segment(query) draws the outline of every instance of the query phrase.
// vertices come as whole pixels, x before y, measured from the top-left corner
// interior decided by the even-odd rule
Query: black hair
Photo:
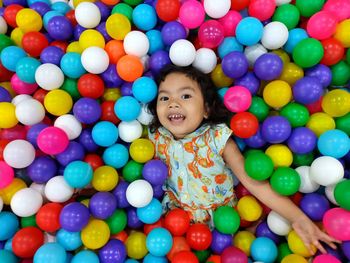
[[[183,74],[189,78],[197,82],[199,86],[204,99],[204,103],[208,110],[208,118],[204,119],[202,124],[207,123],[211,125],[223,123],[226,123],[231,114],[224,105],[218,96],[216,88],[211,79],[208,75],[195,68],[191,66],[185,67],[176,66],[171,63],[163,68],[160,72],[158,76],[157,81],[158,86],[164,81],[169,74],[174,73],[178,73]],[[148,104],[148,108],[150,112],[154,117],[150,125],[150,130],[153,132],[161,126],[156,111],[157,102],[157,98],[156,98]]]

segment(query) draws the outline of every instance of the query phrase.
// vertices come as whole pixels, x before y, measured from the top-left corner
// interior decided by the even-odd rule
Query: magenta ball
[[[252,99],[252,97],[250,91],[246,88],[242,86],[235,86],[230,88],[226,91],[226,92],[224,96],[224,104],[229,111],[234,112],[242,112],[246,111],[250,107]]]
[[[229,246],[231,247],[227,247],[223,252],[221,256],[221,263],[248,263],[248,259],[245,253],[241,250],[233,246]]]
[[[223,27],[218,21],[214,20],[208,20],[201,25],[198,32],[199,41],[200,41],[203,47],[210,48],[214,48],[220,45],[224,38],[224,29]]]
[[[53,155],[58,154],[62,152],[68,147],[69,141],[67,134],[61,129],[56,127],[50,127],[43,129],[39,134],[37,139],[37,143],[40,150],[47,154]]]

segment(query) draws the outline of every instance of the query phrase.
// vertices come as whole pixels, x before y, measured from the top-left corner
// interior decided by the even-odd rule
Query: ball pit
[[[92,1],[76,0],[64,1],[0,0],[0,262],[70,262],[74,263],[145,262],[159,263],[231,262],[344,262],[350,259],[350,209],[349,205],[350,107],[350,4],[348,0],[186,0],[110,0]],[[268,180],[273,190],[291,199],[314,221],[330,235],[343,241],[335,251],[326,246],[327,254],[312,256],[287,220],[258,201],[240,184],[235,186],[238,201],[235,207],[221,206],[213,213],[214,230],[201,223],[192,224],[186,210],[177,208],[164,215],[161,203],[168,171],[167,166],[154,156],[154,146],[148,138],[146,130],[152,119],[146,105],[157,97],[156,79],[161,69],[170,62],[181,67],[190,65],[210,75],[225,106],[231,113],[227,120],[236,141],[245,156],[245,171],[254,180]],[[252,233],[245,230],[252,224],[258,225]]]

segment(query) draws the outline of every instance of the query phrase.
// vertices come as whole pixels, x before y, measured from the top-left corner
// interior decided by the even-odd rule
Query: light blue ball
[[[103,154],[103,160],[105,164],[113,167],[117,169],[121,168],[127,163],[129,158],[129,154],[128,150],[124,145],[120,144],[114,144],[106,149]]]
[[[2,249],[1,251],[0,249],[0,262],[9,263],[15,263],[19,262],[19,259],[10,251]]]
[[[153,79],[149,77],[143,77],[139,78],[133,83],[132,88],[132,92],[135,98],[139,101],[146,104],[147,103],[151,102],[157,95],[157,85]]]
[[[243,46],[239,43],[235,37],[226,37],[219,46],[218,49],[218,53],[220,58],[222,59],[228,54],[231,52],[236,51],[243,52]]]
[[[123,96],[117,100],[114,107],[114,111],[118,118],[123,121],[131,121],[136,120],[140,113],[141,109],[140,103],[133,97],[129,96]]]
[[[149,41],[150,46],[149,47],[148,54],[152,55],[154,53],[157,51],[165,49],[164,48],[164,44],[162,38],[161,32],[158,30],[157,30],[154,29],[147,32],[146,31],[146,35]]]
[[[116,142],[118,138],[118,129],[112,122],[106,121],[103,121],[96,123],[92,130],[92,137],[95,143],[100,146],[104,147],[108,147],[116,143]]]
[[[65,250],[68,251],[72,251],[79,248],[82,244],[82,242],[80,232],[70,232],[63,229],[60,229],[57,233],[56,235],[57,241],[60,245],[62,245]]]
[[[151,231],[147,236],[146,241],[146,246],[150,254],[157,257],[164,257],[170,250],[173,244],[173,240],[171,235],[169,231],[167,229],[163,228],[159,227],[161,228],[156,228],[152,230]]]
[[[64,15],[71,10],[71,8],[67,3],[63,2],[56,2],[52,4],[51,7],[52,10],[59,12],[59,13]]]
[[[157,15],[155,10],[151,5],[145,4],[138,4],[134,9],[132,15],[132,19],[134,24],[138,29],[146,31],[153,29],[156,26],[157,22]]]
[[[138,263],[140,262],[134,259],[128,259],[123,263]]]
[[[12,245],[13,237],[9,239],[8,239],[5,244],[4,247],[4,249],[9,251],[13,252]]]
[[[98,263],[100,262],[98,256],[93,252],[89,250],[84,250],[82,251],[81,251],[74,256],[71,262],[72,263],[83,263],[81,262],[88,263]]]
[[[262,36],[263,32],[263,25],[257,18],[251,17],[244,17],[238,24],[236,28],[236,37],[239,43],[243,45],[250,46],[258,43],[260,40]]]
[[[47,26],[49,21],[50,21],[50,19],[56,16],[62,16],[64,15],[60,13],[60,12],[52,10],[53,11],[49,11],[44,14],[43,19],[43,24],[45,29],[47,30]]]
[[[222,87],[224,88],[220,88],[217,92],[218,92],[219,99],[223,102],[224,98],[224,96],[229,88],[227,87]]]
[[[277,248],[274,242],[270,239],[266,237],[259,237],[255,239],[251,245],[250,249],[251,255],[254,260],[255,261],[259,261],[267,263],[271,263],[274,262],[277,257]]]
[[[82,76],[82,75],[86,73],[86,71],[83,66],[81,62],[81,55],[78,53],[72,52],[68,52],[62,56],[60,64],[60,67],[65,75],[70,78],[78,78]]]
[[[295,47],[300,41],[309,37],[307,33],[304,29],[300,28],[295,28],[289,31],[288,39],[283,48],[284,48],[285,51],[291,54],[293,51]]]
[[[16,65],[16,73],[19,79],[27,83],[29,83],[33,84],[36,82],[35,78],[35,74],[36,70],[41,64],[37,59],[30,57],[24,57],[20,59]]]
[[[47,0],[27,0],[27,3],[30,8],[31,6],[31,5],[37,2],[43,2],[49,5],[50,6],[51,5],[51,1]]]
[[[329,130],[321,134],[319,138],[317,143],[318,149],[322,155],[329,156],[336,158],[341,158],[343,157],[349,152],[350,148],[350,140],[348,135],[344,132],[338,129],[332,129],[334,130]]]
[[[65,249],[59,244],[57,243],[45,243],[47,244],[42,245],[36,252],[34,256],[34,263],[66,263],[66,257],[67,257]]]
[[[137,215],[140,221],[141,221],[146,224],[152,224],[158,221],[160,218],[162,214],[162,206],[160,202],[160,201],[155,198],[152,199],[152,200],[147,206],[143,207],[137,208]]]
[[[91,166],[86,162],[80,161],[74,161],[70,163],[65,167],[63,175],[65,180],[71,187],[76,188],[83,188],[89,184],[91,182],[93,174],[93,170]]]
[[[0,55],[2,65],[7,69],[14,72],[16,71],[16,66],[19,60],[27,56],[26,52],[21,48],[16,46],[7,46],[9,47],[5,47],[1,52],[1,57]]]
[[[168,262],[166,258],[164,257],[158,257],[152,255],[152,254],[148,254],[144,257],[143,262],[144,263],[166,263]]]
[[[13,237],[13,236],[17,231],[19,226],[19,222],[17,216],[11,212],[3,211],[4,212],[0,212],[0,226],[2,226],[4,227],[1,227],[0,236],[0,241],[4,241]]]

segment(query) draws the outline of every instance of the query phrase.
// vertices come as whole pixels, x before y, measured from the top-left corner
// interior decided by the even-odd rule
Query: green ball
[[[34,215],[27,217],[23,217],[20,219],[21,227],[23,228],[27,227],[32,226],[36,227],[37,226],[36,221],[36,215]]]
[[[278,21],[282,23],[290,30],[294,28],[298,25],[300,17],[300,13],[298,9],[295,5],[289,4],[285,4],[280,6],[276,9],[274,14],[272,18],[272,21]]]
[[[249,157],[251,154],[258,153],[265,153],[261,150],[257,149],[248,149],[250,150],[246,150],[243,154],[245,159]]]
[[[142,0],[124,0],[122,1],[129,5],[134,6],[135,6],[143,2]]]
[[[278,167],[272,175],[270,179],[270,184],[274,191],[284,196],[289,196],[295,194],[298,190],[300,186],[301,182],[300,176],[299,175],[294,169],[287,167]]]
[[[310,166],[314,159],[314,153],[312,152],[305,154],[297,154],[293,153],[293,164],[295,167],[304,166]]]
[[[345,61],[341,61],[336,64],[332,66],[331,65],[332,79],[331,85],[336,86],[341,86],[345,85],[349,82],[350,78],[350,66]]]
[[[303,105],[298,103],[292,102],[283,107],[280,113],[280,115],[288,119],[288,120],[293,128],[305,126],[309,119],[310,115],[308,109]]]
[[[251,113],[255,115],[260,122],[264,120],[268,116],[269,112],[269,107],[266,103],[262,98],[257,96],[253,96],[252,99],[251,105],[248,110]]]
[[[349,65],[350,63],[350,48],[348,48],[346,54],[346,60]]]
[[[258,153],[251,153],[245,160],[245,169],[248,175],[252,178],[259,181],[268,179],[272,174],[274,169],[274,165],[273,162],[269,156],[264,153],[256,152]]]
[[[81,97],[81,96],[78,90],[77,84],[77,80],[69,78],[65,78],[63,85],[61,87],[62,90],[64,90],[69,93],[69,94],[75,102],[76,101]]]
[[[138,163],[133,160],[131,160],[123,167],[122,172],[122,174],[125,181],[129,182],[129,183],[142,178],[142,174],[143,164]]]
[[[350,211],[350,180],[345,180],[336,184],[335,190],[334,191],[334,195],[335,199],[341,208],[346,209],[346,210]]]
[[[4,34],[0,34],[0,54],[1,52],[4,48],[5,48],[9,46],[14,45],[13,40],[12,42],[11,38]]]
[[[107,225],[108,224],[110,231],[112,235],[117,234],[125,229],[125,228],[127,224],[127,217],[126,212],[122,209],[117,209],[106,221]]]
[[[337,118],[335,118],[336,128],[343,131],[349,136],[350,136],[350,111],[349,113],[341,117]]]
[[[130,5],[123,3],[119,3],[113,7],[111,14],[115,14],[116,13],[121,14],[126,16],[131,23],[132,23],[132,17],[133,9]]]
[[[311,38],[307,38],[302,40],[301,40],[295,47],[292,54],[293,59],[295,63],[299,66],[303,68],[308,68],[313,66],[319,63],[321,60],[324,54],[324,52],[322,44],[318,40]]]
[[[233,207],[227,206],[222,206],[215,210],[213,217],[214,217],[214,224],[216,229],[220,232],[224,234],[234,234],[238,229],[240,225],[240,217],[238,213]]]
[[[210,255],[211,254],[210,250],[194,250],[194,254],[195,254],[200,263],[205,263],[207,259]]]
[[[309,17],[321,10],[324,4],[325,0],[296,0],[296,6],[299,10],[301,15],[305,17]]]
[[[291,254],[292,254],[292,252],[289,247],[288,244],[289,243],[283,242],[285,243],[281,243],[278,247],[278,251],[277,262],[281,262],[283,258]]]

